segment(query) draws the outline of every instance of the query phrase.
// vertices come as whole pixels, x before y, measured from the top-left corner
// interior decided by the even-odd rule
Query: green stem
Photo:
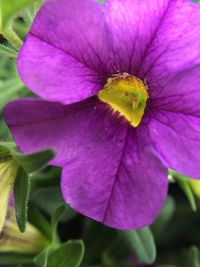
[[[191,188],[189,183],[189,179],[188,177],[178,173],[173,170],[169,169],[169,176],[167,177],[171,178],[168,180],[178,182],[180,187],[181,187],[187,198],[193,211],[197,211],[197,208],[195,198],[193,194],[193,192]]]
[[[3,36],[8,40],[10,44],[18,50],[19,50],[22,44],[22,40],[19,37],[13,30],[11,27],[8,28],[2,31]]]
[[[178,181],[180,186],[185,193],[188,200],[193,211],[196,212],[197,210],[197,208],[195,198],[191,189],[188,183],[182,180],[180,180]]]

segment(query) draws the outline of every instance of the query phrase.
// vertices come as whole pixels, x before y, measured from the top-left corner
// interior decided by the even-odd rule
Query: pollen
[[[120,115],[125,117],[133,127],[137,127],[140,123],[144,114],[148,97],[147,87],[143,81],[134,76],[130,75],[126,73],[123,73],[108,79],[107,83],[103,89],[99,91],[97,95],[99,99],[103,102],[107,103],[114,111],[118,111]]]

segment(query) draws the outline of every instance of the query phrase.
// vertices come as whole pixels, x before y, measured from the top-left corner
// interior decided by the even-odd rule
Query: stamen
[[[124,116],[130,123],[133,127],[137,127],[140,123],[144,114],[146,103],[148,98],[147,87],[142,81],[134,76],[130,75],[126,73],[122,73],[124,74],[117,75],[107,80],[107,83],[103,89],[97,95],[100,100],[110,105],[114,111],[118,111],[120,115]]]

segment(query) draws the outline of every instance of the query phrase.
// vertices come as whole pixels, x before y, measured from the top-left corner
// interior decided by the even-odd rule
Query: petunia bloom
[[[43,99],[30,99],[18,100],[6,106],[4,112],[5,118],[15,140],[23,152],[27,153],[50,147],[57,151],[57,157],[50,163],[63,168],[61,183],[63,197],[68,204],[81,213],[114,228],[125,229],[135,229],[143,227],[152,222],[162,205],[167,193],[167,169],[170,168],[196,179],[200,178],[200,40],[200,5],[184,0],[106,0],[103,5],[94,0],[48,0],[42,7],[36,17],[18,58],[18,67],[21,78],[32,91]]]

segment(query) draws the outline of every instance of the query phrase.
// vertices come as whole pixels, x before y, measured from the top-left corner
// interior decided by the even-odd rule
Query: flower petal
[[[140,1],[142,0],[105,0],[105,15],[108,27],[109,27],[115,52],[115,62],[114,73],[118,70],[122,72],[128,72],[136,75],[140,68],[142,62],[146,56],[146,54],[154,39],[161,24],[163,19],[168,11],[170,0],[155,0],[151,1],[147,0]]]
[[[65,201],[78,211],[88,216],[109,226],[121,229],[134,229],[146,226],[152,222],[160,208],[166,195],[167,187],[167,169],[163,166],[154,153],[153,148],[148,139],[148,137],[144,137],[143,131],[137,132],[132,128],[128,129],[128,124],[124,119],[114,115],[110,109],[104,104],[93,99],[84,103],[65,106],[56,103],[52,103],[39,100],[24,100],[16,101],[8,105],[3,113],[17,143],[25,153],[44,148],[53,147],[58,151],[56,159],[52,163],[63,167],[61,186]]]
[[[105,148],[106,143],[116,146],[116,141],[118,141],[117,146],[120,152],[121,146],[120,142],[124,142],[126,131],[126,123],[124,128],[124,119],[118,119],[112,115],[112,112],[108,106],[94,98],[91,99],[77,104],[64,106],[58,103],[49,102],[41,100],[29,99],[16,100],[6,106],[4,110],[4,116],[7,123],[12,132],[17,143],[23,152],[28,153],[42,149],[49,148],[54,148],[58,152],[56,158],[51,162],[56,165],[63,166],[70,163],[68,157],[73,161],[74,160],[82,161],[81,155],[81,151],[87,153],[87,151],[91,153],[99,147],[99,154],[102,146],[102,155]],[[87,147],[87,143],[92,142],[91,147]],[[110,163],[112,163],[112,158]]]
[[[88,157],[84,163],[85,167],[82,166],[83,161],[79,167],[76,162],[64,168],[62,176],[62,190],[65,201],[75,209],[83,214],[114,228],[125,230],[138,229],[146,226],[152,223],[161,207],[166,196],[167,190],[167,170],[154,154],[149,145],[143,138],[136,135],[135,131],[131,130],[127,137],[127,141],[121,154],[120,162],[115,156],[115,161],[118,162],[118,166],[104,164],[108,162],[102,161],[103,155],[99,155],[97,152],[92,156],[101,162],[100,172],[93,164],[95,159],[91,158],[89,163],[93,167],[87,168]],[[107,148],[107,157],[113,157],[116,153],[110,143]]]
[[[186,115],[181,113],[175,113],[167,111],[160,111],[156,110],[153,114],[153,117],[149,124],[150,139],[154,140],[154,144],[157,150],[160,155],[160,157],[168,168],[176,169],[176,171],[193,178],[200,179],[200,153],[199,155],[200,147],[200,117],[195,117],[190,115]]]
[[[109,63],[110,46],[109,36],[106,23],[103,18],[102,6],[98,1],[90,0],[59,0],[48,0],[42,7],[35,19],[33,25],[26,41],[23,46],[18,59],[18,68],[22,79],[27,86],[35,93],[47,100],[58,101],[65,103],[77,102],[95,94],[102,88],[102,80],[107,72],[107,66]]]
[[[178,1],[171,1],[168,10],[148,50],[140,68],[139,77],[146,80],[149,88],[149,96],[152,102],[152,105],[156,107],[173,111],[188,113],[194,113],[198,110],[199,115],[200,113],[199,105],[200,95],[200,40],[199,36],[200,26],[200,5],[191,1],[182,0]]]
[[[26,42],[27,44],[23,46],[18,63],[18,67],[22,78],[27,86],[35,93],[44,99],[61,102],[63,104],[76,102],[96,94],[103,86],[100,78],[95,73],[95,72],[85,66],[72,57],[67,55],[66,53],[31,35],[28,35]]]

